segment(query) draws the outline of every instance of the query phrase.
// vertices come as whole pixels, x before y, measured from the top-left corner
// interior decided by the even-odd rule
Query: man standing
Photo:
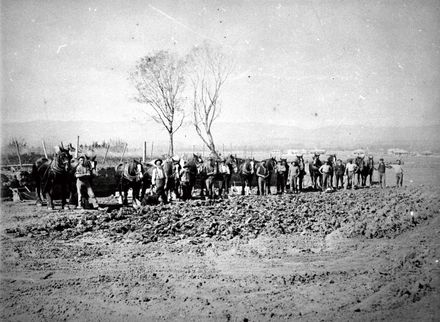
[[[345,173],[347,177],[347,188],[350,186],[353,191],[354,188],[354,184],[353,180],[354,174],[357,168],[357,164],[353,164],[353,159],[351,158],[347,160],[349,161],[348,162],[346,166]]]
[[[277,183],[277,193],[280,194],[284,193],[284,189],[285,189],[287,174],[288,176],[286,160],[282,159],[277,163],[276,167]]]
[[[378,171],[379,177],[380,188],[385,188],[386,186],[386,177],[385,173],[386,169],[387,166],[385,165],[384,160],[383,158],[380,158],[377,168],[374,168]]]
[[[390,166],[394,169],[396,176],[396,188],[404,186],[403,185],[403,170],[400,159],[395,162],[397,163]]]
[[[180,171],[180,181],[182,189],[182,200],[185,201],[191,198],[191,191],[190,182],[191,178],[190,173],[189,166],[185,160],[183,167]]]
[[[205,167],[206,177],[205,182],[205,186],[207,190],[207,194],[209,199],[212,199],[214,196],[214,178],[217,173],[217,169],[215,161],[213,157],[210,157],[208,162]]]
[[[157,159],[154,164],[155,164],[155,167],[152,172],[152,189],[154,189],[155,193],[159,196],[163,204],[165,204],[168,202],[166,193],[165,192],[165,173],[163,169],[162,164],[163,163],[161,159]]]
[[[219,195],[223,197],[223,193],[227,196],[229,192],[229,183],[231,176],[230,169],[228,165],[226,165],[226,160],[223,158],[221,161],[219,168],[219,172],[221,176],[222,181],[221,179],[219,190]]]
[[[89,200],[91,200],[94,209],[98,209],[98,203],[91,186],[91,176],[92,174],[90,168],[86,164],[86,159],[84,155],[81,155],[78,160],[78,164],[75,171],[75,176],[77,180],[76,184],[78,197],[78,204],[77,209],[82,210],[83,208],[81,202],[83,197],[82,194],[82,188],[85,187]]]
[[[290,183],[290,188],[292,193],[298,193],[298,182],[300,173],[300,169],[297,161],[294,161],[289,168],[288,180]]]
[[[259,166],[257,169],[256,173],[258,181],[258,185],[261,196],[266,194],[266,181],[269,176],[269,174],[264,162],[260,162]]]
[[[336,163],[335,169],[334,174],[335,172],[336,182],[336,189],[343,188],[344,186],[344,179],[345,167],[341,159],[338,159]],[[338,184],[340,183],[341,185]]]
[[[323,180],[322,191],[324,191],[329,188],[331,188],[331,184],[330,182],[332,169],[327,160],[325,160],[323,165],[319,168],[319,171],[323,177]]]

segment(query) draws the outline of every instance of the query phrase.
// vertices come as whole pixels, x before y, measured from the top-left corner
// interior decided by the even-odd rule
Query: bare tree
[[[166,51],[160,51],[151,55],[145,56],[139,60],[134,70],[130,73],[130,77],[136,87],[138,94],[136,98],[138,102],[147,104],[151,108],[153,113],[149,114],[155,122],[163,125],[169,134],[169,154],[174,155],[174,143],[173,141],[174,133],[182,126],[185,115],[182,107],[183,103],[183,98],[182,94],[184,87],[184,61]]]
[[[213,155],[218,157],[218,155],[212,133],[212,127],[213,123],[218,117],[221,111],[220,100],[220,91],[231,71],[231,64],[227,56],[219,49],[206,42],[201,46],[194,47],[188,56],[188,63],[189,77],[191,82],[193,122],[198,135]]]

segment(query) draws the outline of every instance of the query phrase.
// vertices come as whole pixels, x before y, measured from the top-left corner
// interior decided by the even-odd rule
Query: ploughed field
[[[227,321],[298,320],[310,321],[407,320],[436,321],[440,320],[440,188],[437,184],[421,186],[417,183],[400,189],[376,187],[330,193],[308,192],[297,195],[235,196],[223,201],[208,201],[196,200],[164,206],[146,206],[140,209],[110,207],[102,211],[48,211],[31,203],[3,203],[1,219],[1,267],[0,320],[5,321],[74,320],[78,321],[213,320]],[[418,174],[429,175],[429,171],[414,167]],[[406,178],[412,179],[410,170]]]

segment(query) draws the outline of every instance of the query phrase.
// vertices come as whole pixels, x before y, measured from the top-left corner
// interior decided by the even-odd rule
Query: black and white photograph
[[[220,321],[440,321],[440,0],[0,0],[1,56],[0,162],[1,182],[0,225],[0,321]]]

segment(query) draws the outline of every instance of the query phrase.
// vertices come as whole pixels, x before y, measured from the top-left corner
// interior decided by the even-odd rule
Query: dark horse
[[[374,161],[372,156],[369,156],[368,161],[363,161],[363,167],[360,173],[361,173],[362,181],[362,185],[363,187],[366,186],[366,182],[368,177],[369,177],[369,182],[370,188],[372,185],[372,179],[374,168]]]
[[[266,187],[269,195],[270,193],[271,195],[271,182],[272,176],[275,170],[276,164],[277,163],[275,158],[274,157],[270,157],[272,158],[265,159],[260,162],[260,163],[264,163],[266,168],[268,172],[268,176],[266,180]],[[260,192],[258,189],[257,194],[260,194]]]
[[[189,170],[190,176],[189,189],[189,193],[191,197],[192,195],[193,189],[194,189],[199,171],[202,172],[202,169],[203,161],[202,157],[196,154],[193,154],[190,158],[186,159],[186,163]],[[203,179],[201,183],[202,188],[202,190],[204,185],[204,181]]]
[[[32,172],[32,176],[36,184],[37,201],[37,205],[42,205],[42,197],[44,198],[47,193],[48,200],[47,205],[48,209],[54,209],[53,199],[54,195],[54,187],[58,184],[61,188],[61,196],[62,208],[68,209],[68,205],[66,203],[66,199],[71,181],[70,162],[72,157],[69,152],[69,149],[65,149],[61,146],[52,161],[45,158],[39,158],[33,165]]]
[[[304,159],[302,155],[297,155],[296,163],[297,161],[299,168],[299,177],[298,175],[299,181],[299,187],[298,187],[300,191],[303,189],[303,180],[306,173]]]
[[[135,160],[127,162],[118,164],[115,168],[115,176],[117,188],[119,192],[119,203],[124,205],[128,205],[128,192],[129,188],[132,188],[133,194],[133,207],[135,208],[139,207],[141,203],[139,199],[139,194],[141,187],[144,182],[143,178],[144,174],[143,166],[140,161]]]
[[[319,173],[319,169],[322,165],[322,163],[320,159],[318,154],[315,154],[312,159],[312,161],[309,165],[309,171],[311,179],[313,189],[321,189],[322,185],[322,176],[320,172]]]
[[[226,194],[227,195],[228,195],[230,190],[231,184],[232,174],[234,173],[238,173],[238,169],[237,162],[236,158],[232,155],[229,155],[225,160],[225,164],[228,168],[229,170],[229,174],[225,175],[224,176],[223,181],[224,186],[223,188]]]
[[[176,199],[180,197],[179,189],[180,185],[180,174],[179,176],[180,166],[179,161],[177,161],[170,157],[170,158],[165,159],[162,166],[165,174],[165,192],[170,202],[172,197],[171,193],[174,192]]]

